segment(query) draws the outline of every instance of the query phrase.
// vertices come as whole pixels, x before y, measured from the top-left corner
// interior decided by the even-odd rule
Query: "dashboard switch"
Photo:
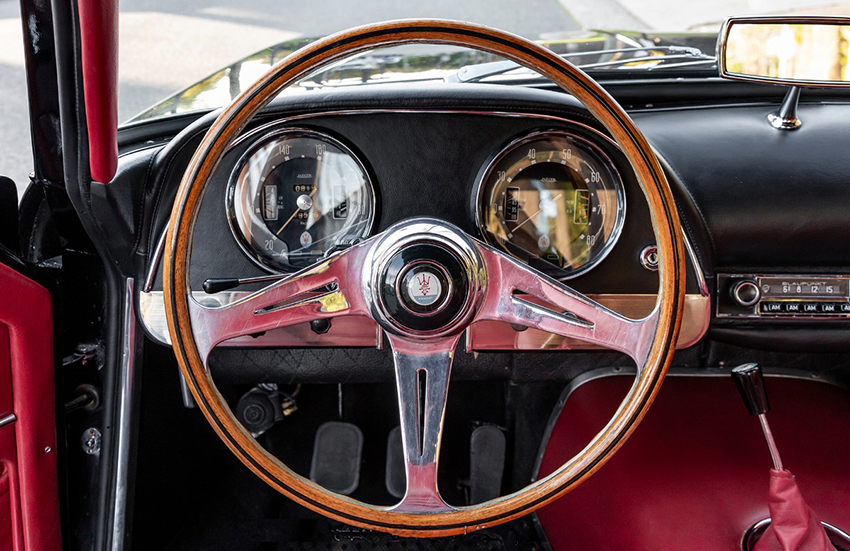
[[[738,282],[732,287],[731,292],[732,297],[739,305],[747,307],[756,304],[760,297],[760,291],[756,283],[750,280],[743,280]]]
[[[659,260],[657,247],[652,245],[644,248],[640,254],[640,261],[642,266],[646,269],[653,272],[658,271],[658,264]]]

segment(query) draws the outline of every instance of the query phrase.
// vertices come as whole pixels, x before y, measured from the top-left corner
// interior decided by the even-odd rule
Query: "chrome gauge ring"
[[[613,161],[596,143],[576,134],[560,130],[545,130],[525,135],[512,142],[494,157],[479,179],[476,206],[476,220],[486,241],[553,277],[565,280],[588,271],[604,259],[614,246],[621,232],[625,218],[626,205],[624,185]]]
[[[231,176],[226,195],[226,205],[230,227],[243,252],[262,267],[272,271],[292,271],[311,265],[331,252],[351,246],[370,234],[375,218],[375,191],[365,166],[350,148],[328,134],[308,129],[290,128],[271,132],[262,138],[242,156]]]

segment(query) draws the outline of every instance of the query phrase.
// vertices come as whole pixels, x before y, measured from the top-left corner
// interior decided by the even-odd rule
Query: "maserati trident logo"
[[[435,273],[426,268],[413,268],[414,272],[407,282],[407,294],[410,300],[420,306],[429,306],[435,303],[439,299],[442,292],[442,286],[439,279]]]
[[[431,288],[431,283],[433,276],[429,273],[424,273],[424,272],[417,276],[419,285],[419,289],[421,292],[422,296],[427,296]]]

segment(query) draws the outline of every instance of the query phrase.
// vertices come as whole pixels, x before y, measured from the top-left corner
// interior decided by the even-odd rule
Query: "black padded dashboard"
[[[515,89],[484,85],[458,85],[419,88],[387,86],[374,91],[352,90],[292,100],[284,107],[275,102],[247,132],[264,125],[255,140],[275,129],[291,127],[316,129],[340,139],[368,165],[376,188],[379,209],[374,231],[382,231],[394,223],[413,216],[432,216],[451,222],[472,235],[480,237],[473,215],[475,188],[483,168],[496,153],[515,138],[540,129],[565,129],[591,139],[611,156],[622,175],[626,192],[627,214],[623,232],[609,256],[588,273],[570,280],[570,284],[586,293],[654,293],[657,289],[657,275],[639,266],[639,251],[654,242],[645,201],[625,157],[613,146],[592,132],[603,129],[576,101],[567,95],[525,88]],[[225,210],[225,190],[233,167],[254,139],[239,142],[226,155],[207,189],[199,215],[190,276],[195,289],[208,277],[255,276],[265,273],[245,257],[231,234]],[[154,209],[148,243],[156,243],[164,227],[177,184],[209,118],[204,118],[189,127],[156,154],[155,184],[159,189],[149,195]],[[689,292],[699,293],[698,282],[690,265]],[[153,290],[161,289],[161,276],[157,273]]]
[[[683,225],[699,264],[688,266],[688,293],[699,293],[696,267],[703,273],[712,294],[716,274],[733,271],[768,273],[847,273],[850,269],[850,240],[846,239],[850,186],[845,181],[850,161],[844,153],[850,128],[844,122],[850,114],[850,104],[827,97],[800,106],[804,126],[796,132],[780,132],[767,125],[766,115],[777,108],[774,102],[750,99],[745,103],[695,104],[661,108],[634,107],[630,113],[658,152],[676,198]],[[566,94],[549,90],[477,84],[358,87],[279,98],[262,113],[248,130],[271,123],[318,129],[340,138],[367,162],[375,180],[379,202],[376,232],[405,217],[426,215],[444,218],[478,237],[470,202],[480,171],[492,155],[512,139],[531,130],[566,128],[581,132],[582,125],[604,131],[579,103]],[[126,140],[117,182],[130,173],[137,178],[146,165],[139,238],[135,250],[140,282],[154,259],[154,248],[165,226],[181,175],[215,112],[188,122],[177,135],[142,141]],[[626,162],[613,146],[607,150],[615,159],[626,183],[628,210],[623,234],[611,254],[593,270],[569,282],[580,291],[590,293],[653,293],[658,280],[639,266],[636,254],[652,240],[646,207]],[[196,236],[203,236],[194,255],[191,275],[194,287],[207,277],[261,275],[263,271],[247,259],[235,243],[224,215],[224,187],[240,150],[237,146],[226,156],[205,197]],[[828,341],[830,349],[844,349],[845,325],[832,323],[760,328],[746,322],[712,321],[712,336],[737,344],[779,349],[804,348]],[[153,289],[161,288],[161,272],[157,270]],[[130,128],[124,136],[139,132]]]
[[[633,118],[657,150],[668,162],[698,207],[712,250],[714,271],[842,271],[850,267],[850,157],[847,150],[850,137],[850,104],[802,104],[798,112],[803,124],[797,131],[778,131],[767,123],[766,116],[776,108],[770,105],[713,107],[634,113]]]

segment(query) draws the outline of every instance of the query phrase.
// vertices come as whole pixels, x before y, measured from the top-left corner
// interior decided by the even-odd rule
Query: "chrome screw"
[[[92,427],[84,431],[81,440],[82,447],[84,452],[89,455],[93,455],[98,454],[101,448],[101,432],[96,428]]]

